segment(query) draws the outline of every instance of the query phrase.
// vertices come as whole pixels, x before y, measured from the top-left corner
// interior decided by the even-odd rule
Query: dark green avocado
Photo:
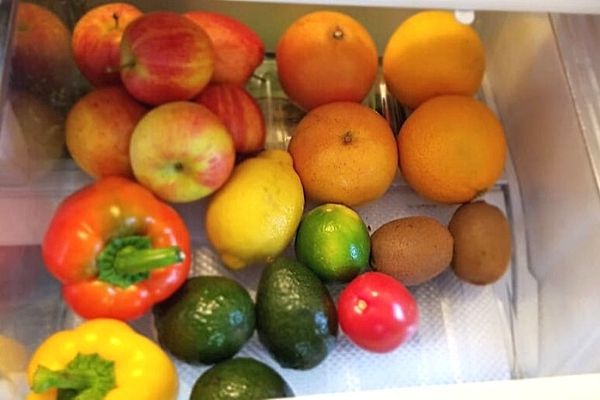
[[[224,360],[235,355],[253,334],[255,323],[254,303],[246,289],[232,279],[216,276],[202,276],[191,278],[171,297],[155,306],[153,310],[159,343],[177,357],[185,361],[210,364]]]
[[[285,258],[278,258],[264,270],[259,283],[256,302],[257,329],[260,341],[282,367],[305,370],[313,368],[323,361],[335,345],[338,331],[337,315],[334,302],[327,288],[311,270],[298,262]]]
[[[274,370],[262,362],[249,358],[234,358],[217,364],[206,371],[198,378],[192,390],[190,400],[256,400],[287,397],[294,397],[291,389],[281,376]]]

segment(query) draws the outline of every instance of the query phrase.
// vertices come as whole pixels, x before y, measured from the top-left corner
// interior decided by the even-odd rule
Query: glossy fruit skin
[[[138,181],[162,199],[172,202],[190,202],[208,196],[225,184],[233,169],[235,160],[235,148],[231,136],[219,118],[202,105],[188,101],[166,103],[152,109],[138,122],[131,136],[130,149],[130,160],[133,172]]]
[[[174,209],[156,198],[152,193],[137,183],[121,177],[114,176],[103,178],[70,195],[58,207],[49,225],[42,243],[42,255],[49,272],[64,285],[62,290],[65,301],[78,314],[87,319],[106,317],[124,320],[131,320],[141,317],[156,303],[169,297],[183,284],[189,273],[191,260],[189,233],[184,222]],[[158,249],[177,245],[186,255],[184,260],[167,267],[153,270],[146,279],[126,287],[121,287],[100,278],[97,259],[104,248],[115,239],[127,235],[144,235],[152,239],[153,247]]]
[[[224,360],[235,355],[253,334],[255,325],[255,315],[254,304],[246,289],[234,280],[218,276],[200,276],[191,278],[170,298],[154,307],[155,321],[159,342],[175,356],[188,362],[196,362],[210,364]]]
[[[303,16],[290,25],[281,37],[276,47],[276,59],[280,84],[289,98],[305,110],[310,110],[320,105],[336,101],[349,101],[360,102],[365,98],[375,81],[378,63],[376,46],[368,31],[356,20],[343,13],[328,11],[316,11]]]
[[[71,44],[74,59],[79,69],[86,79],[95,86],[114,85],[121,83],[120,72],[120,42],[124,30],[130,22],[143,14],[136,6],[125,3],[114,2],[95,7],[82,16],[74,26]]]
[[[207,86],[194,100],[203,105],[219,117],[230,133],[234,142],[236,152],[245,154],[250,153],[254,153],[264,149],[266,136],[266,131],[264,117],[259,105],[253,97],[242,87],[237,85],[225,83],[217,84],[214,83]]]
[[[104,396],[99,397],[92,391],[74,393],[68,390],[58,392],[55,386],[41,393],[28,393],[27,400],[56,400],[68,398],[125,399],[133,397],[137,400],[177,400],[179,389],[179,381],[176,368],[169,356],[152,340],[136,331],[129,325],[121,321],[105,318],[95,318],[84,322],[72,329],[61,330],[46,338],[35,351],[30,360],[27,369],[28,383],[32,384],[35,380],[36,372],[40,366],[60,371],[79,355],[95,355],[114,364],[114,375],[118,384]],[[82,376],[99,374],[91,368],[82,372]],[[75,393],[76,397],[68,396]]]
[[[339,281],[346,282],[351,280],[366,269],[369,263],[370,249],[370,237],[366,226],[358,214],[348,207],[337,204],[324,204],[309,211],[303,218],[296,233],[295,246],[296,257],[299,261],[307,266],[324,281]]]
[[[335,346],[338,330],[338,322],[334,302],[327,288],[310,269],[294,260],[279,257],[264,269],[259,284],[256,297],[257,330],[260,341],[274,358],[282,367],[303,370],[314,368],[323,361]]]
[[[266,364],[251,358],[235,358],[218,363],[203,373],[195,383],[189,400],[260,400],[270,398],[294,397],[294,395],[290,387],[280,375]]]
[[[254,71],[263,61],[265,52],[264,44],[260,36],[249,27],[232,17],[222,14],[213,12],[191,11],[183,15],[198,24],[209,36],[214,46],[215,56],[214,72],[210,81],[216,83],[229,83],[241,86],[245,85],[252,75]]]
[[[419,316],[417,304],[410,292],[399,282],[389,275],[377,272],[367,272],[354,279],[341,293],[338,302],[338,315],[341,329],[352,341],[360,347],[371,352],[384,353],[392,351],[410,339],[418,329],[418,322]]]
[[[214,49],[209,37],[197,24],[178,14],[170,12],[154,12],[143,15],[131,22],[124,31],[121,41],[120,50],[121,79],[128,91],[139,101],[152,105],[158,105],[174,101],[188,100],[197,95],[209,82],[214,70]]]

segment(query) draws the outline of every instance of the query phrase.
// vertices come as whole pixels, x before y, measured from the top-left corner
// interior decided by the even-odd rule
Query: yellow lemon
[[[257,157],[246,160],[236,167],[227,183],[214,195],[208,206],[205,223],[208,239],[219,254],[224,264],[230,269],[239,269],[255,263],[268,262],[283,251],[292,239],[300,221],[304,206],[304,195],[300,180],[293,168],[291,156],[284,150],[268,150],[261,153]]]

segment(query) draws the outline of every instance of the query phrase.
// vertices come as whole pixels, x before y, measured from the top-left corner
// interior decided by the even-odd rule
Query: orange
[[[472,96],[480,87],[485,67],[485,53],[483,45],[476,31],[469,26],[459,23],[450,12],[434,11],[419,12],[404,21],[389,38],[383,56],[383,73],[385,81],[391,92],[399,102],[413,109],[423,102],[438,95],[455,94]]]
[[[293,159],[294,167],[301,180],[306,196],[321,203],[341,203],[351,207],[376,199],[384,194],[390,186],[397,171],[397,150],[394,136],[386,120],[372,109],[357,103],[349,102],[335,102],[318,107],[308,112],[295,129],[288,149]]]
[[[424,103],[413,112],[401,128],[398,139],[398,143],[401,172],[410,186],[421,195],[435,201],[445,203],[457,203],[468,202],[491,187],[501,175],[504,165],[507,149],[503,128],[493,112],[481,102],[465,96],[448,95],[434,98]]]
[[[323,104],[336,101],[362,101],[370,90],[375,80],[378,66],[378,58],[375,44],[369,33],[358,21],[347,15],[338,12],[318,11],[303,16],[290,25],[279,40],[276,50],[276,59],[280,82],[288,97],[302,108],[308,110]]]

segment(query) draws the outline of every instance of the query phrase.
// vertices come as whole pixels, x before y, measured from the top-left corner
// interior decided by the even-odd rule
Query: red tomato
[[[377,272],[367,272],[354,279],[342,292],[338,301],[338,315],[341,328],[354,343],[365,350],[382,353],[392,351],[406,341],[417,331],[418,323],[418,308],[416,302],[409,291],[398,281],[389,275]]]

